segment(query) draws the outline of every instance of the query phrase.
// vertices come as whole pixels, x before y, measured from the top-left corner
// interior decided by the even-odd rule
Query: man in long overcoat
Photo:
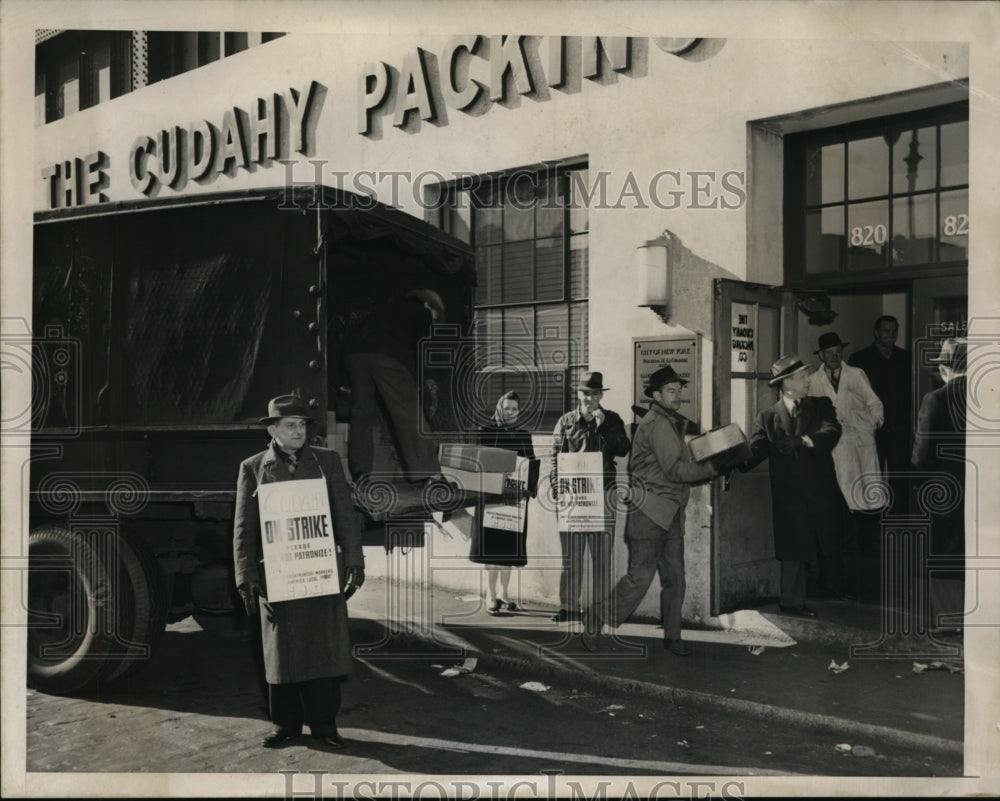
[[[305,722],[313,736],[331,748],[344,747],[335,724],[341,701],[340,682],[352,669],[346,600],[364,582],[364,563],[359,525],[338,453],[307,444],[307,423],[314,419],[299,398],[288,394],[271,400],[267,417],[261,419],[272,439],[268,448],[243,462],[239,468],[234,525],[235,582],[250,616],[259,610],[266,680],[268,684],[270,716],[276,728],[261,741],[262,746],[275,749],[299,734]],[[274,602],[268,601],[257,490],[262,483],[324,478],[329,500],[338,565],[341,570],[341,593]]]
[[[805,605],[807,565],[821,556],[827,586],[840,588],[842,579],[840,559],[846,525],[846,506],[838,485],[831,453],[842,433],[830,398],[807,396],[809,369],[795,354],[780,357],[771,367],[770,386],[780,386],[781,396],[776,404],[759,412],[750,441],[752,456],[741,468],[745,470],[768,458],[771,484],[775,555],[781,562],[781,588],[780,607],[783,612],[814,618],[817,613]]]
[[[959,614],[964,610],[965,492],[967,408],[967,340],[950,338],[943,342],[939,356],[930,361],[937,364],[944,385],[925,394],[920,404],[911,462],[914,468],[943,474],[949,479],[946,484],[945,510],[931,515],[931,553],[938,558],[946,558],[951,563],[948,570],[935,570],[929,583],[932,626],[938,629],[942,613]],[[939,627],[951,631],[952,624]]]

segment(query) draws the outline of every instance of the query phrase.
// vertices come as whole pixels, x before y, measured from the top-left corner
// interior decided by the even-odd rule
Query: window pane
[[[886,265],[885,255],[888,243],[888,204],[886,201],[856,204],[848,206],[848,270],[871,270],[884,269]]]
[[[749,391],[753,380],[734,377],[731,381],[730,392],[730,422],[738,424],[745,433],[749,434],[752,428],[753,421],[750,415],[750,408],[748,402]]]
[[[534,196],[534,187],[528,177],[521,174],[519,178],[506,184],[506,193],[503,199],[504,213],[503,232],[505,241],[520,241],[532,238],[534,234],[534,210],[536,203]]]
[[[541,420],[538,425],[541,430],[551,432],[559,418],[566,411],[568,402],[567,381],[565,372],[543,373],[542,379],[540,404],[542,409],[541,414]]]
[[[941,170],[940,183],[942,187],[968,184],[968,121],[963,121],[940,126],[941,144]]]
[[[805,254],[806,258],[805,269],[807,273],[839,272],[844,242],[844,209],[840,207],[831,207],[820,210],[806,213],[806,237]]]
[[[893,146],[893,191],[895,195],[934,188],[937,170],[937,158],[936,127],[905,130]]]
[[[811,147],[806,149],[806,203],[810,205],[824,204],[843,200],[844,170],[844,143],[838,143],[821,147]]]
[[[968,190],[941,192],[941,227],[938,233],[940,245],[940,261],[946,261],[964,260],[968,258],[968,248],[970,220],[968,209]]]
[[[535,336],[533,307],[520,307],[503,309],[503,367],[512,368],[527,369],[534,364],[534,340]]]
[[[535,237],[562,236],[564,224],[565,208],[564,181],[560,178],[553,177],[542,182],[539,187],[536,211],[536,230]]]
[[[769,366],[775,362],[781,354],[780,329],[780,308],[764,306],[758,306],[756,372],[765,372],[769,370]]]
[[[563,296],[563,242],[562,238],[535,241],[535,300],[539,301],[552,300],[561,300]]]
[[[570,335],[570,356],[572,363],[586,365],[589,360],[588,331],[587,303],[574,303],[569,305]]]
[[[528,302],[532,300],[533,283],[532,278],[532,267],[533,243],[529,242],[503,245],[503,285],[501,301],[505,303]]]
[[[539,307],[536,316],[536,344],[540,366],[547,369],[565,369],[571,360],[570,349],[569,310],[567,305],[561,304],[556,306]]]
[[[570,242],[570,273],[569,278],[571,299],[582,299],[588,297],[588,264],[589,260],[588,253],[588,234],[582,234],[571,237]]]
[[[893,264],[898,265],[926,264],[934,261],[935,225],[935,194],[899,198],[893,202]]]
[[[503,317],[501,310],[481,310],[476,312],[473,328],[476,351],[476,369],[499,366],[502,360],[502,349],[499,345],[502,343]]]
[[[467,191],[457,192],[447,212],[449,216],[448,223],[448,231],[457,238],[468,244],[471,242],[471,209],[470,204],[471,200]]]
[[[479,305],[499,303],[502,299],[502,248],[497,246],[478,248],[476,252],[477,285],[476,292],[476,301]]]
[[[570,190],[570,232],[574,234],[589,231],[589,210],[587,206],[585,192],[589,194],[590,189],[589,180],[589,170],[583,169],[567,173]]]
[[[475,243],[477,247],[488,244],[499,243],[502,239],[502,211],[499,204],[494,197],[494,190],[489,187],[479,189],[476,193],[475,212]]]
[[[888,194],[889,156],[888,146],[884,138],[880,136],[847,143],[848,162],[848,197],[854,199]]]

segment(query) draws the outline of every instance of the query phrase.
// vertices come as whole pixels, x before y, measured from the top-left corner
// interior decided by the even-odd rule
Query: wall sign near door
[[[688,381],[681,402],[680,413],[696,423],[700,418],[700,336],[693,337],[634,340],[634,406],[647,407],[651,400],[642,393],[650,375],[660,368],[670,364],[680,377]]]

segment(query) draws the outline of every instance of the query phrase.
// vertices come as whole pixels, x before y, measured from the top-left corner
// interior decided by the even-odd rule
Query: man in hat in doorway
[[[630,447],[623,419],[614,412],[603,408],[600,403],[606,390],[601,372],[589,372],[575,385],[578,406],[561,417],[555,426],[551,454],[551,480],[554,493],[558,491],[558,457],[560,453],[583,452],[600,452],[602,456],[605,499],[605,516],[603,530],[586,532],[560,532],[562,559],[562,572],[560,578],[560,610],[552,619],[558,622],[571,620],[580,616],[582,580],[586,552],[589,548],[592,572],[592,607],[585,622],[591,636],[600,631],[604,603],[609,589],[614,526],[615,522],[613,505],[606,500],[613,497],[616,484],[616,457],[626,456]]]
[[[781,356],[772,366],[769,385],[779,387],[780,398],[774,405],[759,412],[750,441],[752,457],[739,468],[744,471],[769,458],[775,555],[781,562],[780,609],[785,613],[814,618],[817,613],[805,605],[807,565],[821,557],[826,586],[841,588],[841,552],[847,509],[838,485],[831,453],[842,435],[833,404],[829,398],[808,396],[808,367],[795,354]]]
[[[854,542],[866,548],[871,547],[878,530],[877,512],[885,506],[887,495],[882,485],[880,467],[875,438],[884,418],[883,404],[873,390],[864,371],[843,362],[843,350],[849,343],[842,342],[837,333],[829,332],[820,335],[816,352],[823,365],[809,376],[809,395],[824,396],[832,399],[843,433],[832,453],[839,486],[849,508]]]
[[[883,315],[874,320],[873,343],[853,352],[848,361],[850,366],[861,368],[868,378],[872,388],[883,404],[884,422],[875,435],[880,466],[889,473],[893,485],[897,509],[906,509],[906,483],[902,476],[909,468],[910,437],[912,433],[911,416],[911,396],[913,391],[911,353],[896,345],[900,324],[895,316]]]
[[[930,361],[936,365],[944,385],[925,394],[919,407],[915,440],[911,460],[912,466],[921,470],[940,471],[952,479],[946,485],[955,491],[941,505],[949,510],[931,515],[931,555],[949,560],[951,570],[936,570],[929,583],[930,595],[931,628],[942,633],[955,633],[954,622],[943,625],[939,618],[942,613],[960,614],[964,608],[965,505],[962,501],[965,487],[967,410],[967,339],[948,338],[943,342],[939,355]]]
[[[346,600],[363,584],[365,576],[360,530],[338,453],[307,444],[307,424],[316,420],[297,396],[285,395],[270,400],[267,417],[260,418],[272,440],[267,449],[241,463],[238,476],[234,525],[234,556],[236,585],[251,618],[259,612],[265,672],[268,687],[270,716],[276,728],[260,742],[265,748],[278,748],[300,734],[303,724],[309,725],[312,736],[330,748],[344,747],[335,724],[341,701],[341,681],[352,669]],[[269,602],[257,489],[265,483],[321,479],[325,482],[340,573],[340,593]]]
[[[607,622],[614,628],[628,619],[645,596],[655,573],[659,573],[661,585],[660,601],[665,648],[675,655],[688,656],[692,650],[681,640],[681,612],[685,593],[684,532],[685,509],[692,485],[706,482],[717,474],[710,464],[701,465],[693,461],[684,437],[698,434],[696,425],[679,413],[682,388],[687,383],[668,365],[655,371],[649,379],[643,393],[652,400],[648,413],[642,416],[635,433],[629,459],[629,471],[634,495],[642,499],[641,505],[630,508],[625,536],[629,551],[628,571],[617,583],[612,598],[612,615]]]

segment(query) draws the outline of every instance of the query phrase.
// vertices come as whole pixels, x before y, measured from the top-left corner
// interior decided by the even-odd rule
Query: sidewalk
[[[601,638],[601,652],[593,654],[582,646],[579,623],[557,624],[549,620],[554,609],[530,608],[489,616],[480,597],[438,587],[421,589],[419,604],[413,603],[412,586],[373,578],[351,602],[351,617],[382,621],[398,636],[376,644],[356,639],[359,657],[374,659],[424,656],[455,668],[474,656],[475,668],[515,673],[526,681],[600,687],[627,694],[639,694],[664,700],[727,709],[744,718],[766,719],[814,729],[854,745],[892,744],[939,753],[963,753],[964,677],[960,636],[925,641],[916,652],[913,639],[880,641],[882,611],[873,603],[809,600],[820,616],[811,620],[779,614],[776,604],[720,617],[723,629],[683,631],[683,638],[694,650],[690,657],[678,657],[662,649],[662,629],[650,623],[628,623]],[[841,672],[830,671],[831,662],[849,667]]]

